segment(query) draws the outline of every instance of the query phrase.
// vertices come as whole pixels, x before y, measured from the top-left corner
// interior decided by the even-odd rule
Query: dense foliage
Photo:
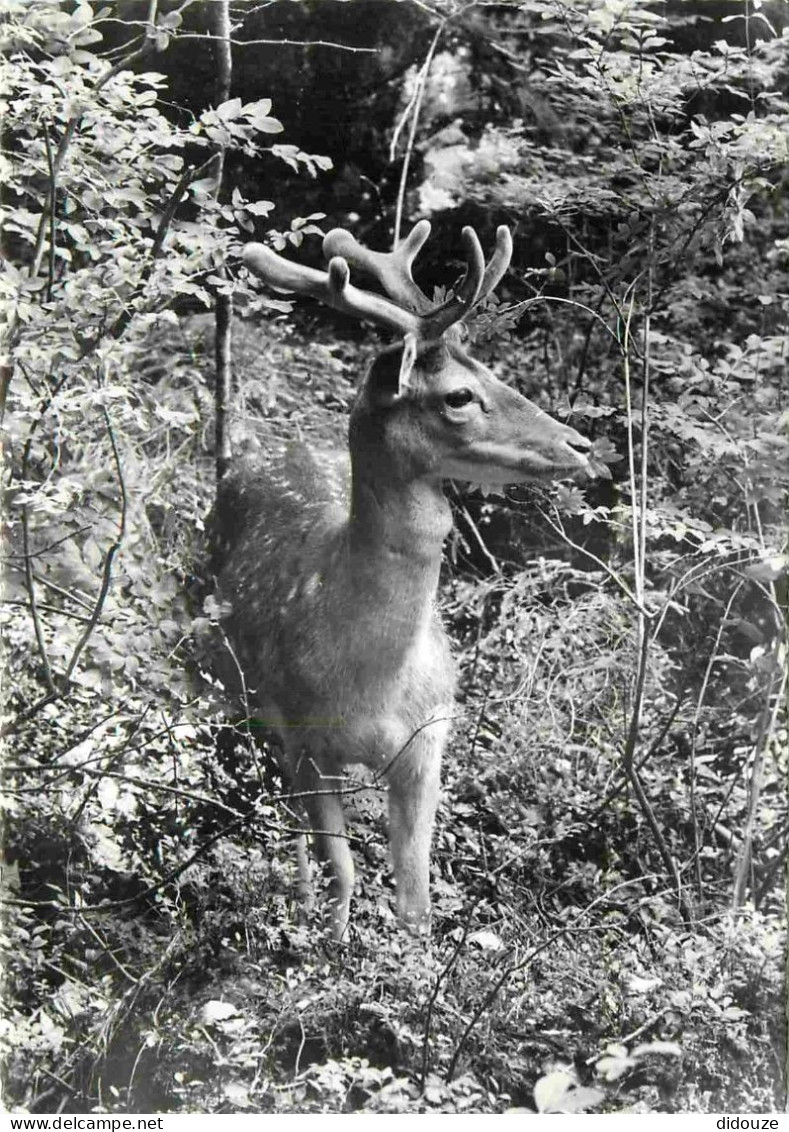
[[[416,32],[373,53],[341,52],[372,24],[367,5],[232,5],[234,51],[244,38],[266,39],[265,18],[285,20],[283,38],[308,40],[315,14],[328,24],[301,77],[300,107],[320,97],[320,84],[387,68],[385,83],[361,82],[348,138],[364,136],[366,170],[282,130],[277,90],[239,88],[237,97],[187,110],[168,93],[167,61],[201,26],[209,6],[2,0],[6,315],[1,391],[5,457],[4,657],[4,1015],[0,1038],[9,1102],[23,1111],[770,1111],[782,1103],[785,1038],[781,1011],[787,814],[785,556],[789,36],[778,4],[531,0],[492,7],[449,1],[388,3],[376,35],[398,27],[393,11]],[[461,223],[516,229],[516,262],[497,298],[472,327],[481,358],[594,440],[595,460],[614,477],[586,488],[513,489],[499,502],[452,485],[455,526],[442,589],[464,673],[434,857],[435,914],[431,941],[406,938],[393,923],[379,797],[360,782],[353,848],[362,878],[350,939],[338,948],[294,906],[291,837],[297,823],[266,751],[231,726],[206,660],[221,611],[199,577],[204,519],[212,503],[215,300],[231,295],[242,316],[234,326],[234,441],[250,453],[298,430],[302,436],[341,438],[356,375],[375,344],[356,330],[252,289],[237,261],[240,244],[251,235],[314,256],[312,237],[326,224],[349,223],[349,184],[361,235],[387,239],[418,215],[430,215],[448,260]],[[296,132],[295,89],[281,92],[282,118]]]

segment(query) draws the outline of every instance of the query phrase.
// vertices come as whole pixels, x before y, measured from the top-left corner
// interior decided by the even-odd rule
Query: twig
[[[662,744],[667,735],[683,701],[681,696],[677,696],[676,701],[658,734],[652,741],[648,749],[635,764],[635,769],[638,773],[651,759]],[[622,767],[618,772],[623,775],[621,782],[611,787],[601,802],[587,820],[592,823],[623,790],[627,781]]]
[[[301,1038],[298,1050],[295,1058],[293,1075],[298,1076],[300,1060],[305,1047],[307,1039],[302,1020],[301,1015],[297,1013],[297,1019],[301,1034]]]
[[[220,287],[215,294],[214,312],[215,328],[214,349],[215,371],[215,469],[217,485],[228,471],[232,457],[229,414],[230,410],[232,379],[232,342],[233,296],[231,291]],[[216,36],[216,76],[215,95],[216,103],[219,107],[230,98],[232,81],[232,57],[229,0],[217,0],[214,6],[214,17]],[[215,153],[217,163],[215,199],[218,203],[221,198],[226,152],[225,145],[216,144]],[[221,279],[227,279],[227,270],[223,263],[217,272]]]
[[[643,604],[644,579],[641,564],[643,560],[640,543],[641,528],[639,521],[635,476],[635,462],[629,357],[630,329],[635,300],[635,289],[632,294],[624,326],[623,345],[623,367],[627,422],[628,469],[631,499],[631,522],[633,545],[633,559],[636,596],[639,604]],[[643,512],[641,517],[643,522]]]
[[[466,506],[460,501],[460,497],[458,496],[457,506],[472,532],[480,548],[493,570],[497,574],[501,574],[501,567],[497,560],[486,544],[476,524],[470,514]]]
[[[22,712],[12,721],[0,727],[0,738],[5,738],[13,734],[17,731],[44,708],[60,699],[63,693],[56,689],[48,692],[37,700],[29,707]]]
[[[637,671],[630,720],[622,758],[622,765],[651,831],[657,848],[674,883],[681,912],[686,921],[692,922],[692,910],[682,885],[681,877],[642,783],[638,770],[634,764],[634,754],[639,737],[649,653],[652,638],[648,630],[650,620],[639,611],[637,622],[638,644]],[[623,334],[623,367],[625,383],[627,418],[628,451],[633,539],[633,559],[636,594],[642,604],[645,586],[645,556],[643,550],[647,534],[646,496],[647,440],[646,429],[642,429],[642,454],[641,465],[642,485],[640,509],[637,503],[629,359],[630,355],[630,328],[636,295],[634,283]],[[647,420],[648,348],[645,342],[644,353],[644,383],[642,409],[642,424]]]
[[[79,746],[97,730],[121,713],[121,708],[111,711],[69,740],[67,746],[62,750],[46,755],[49,761],[45,767],[37,767],[29,765],[15,766],[11,764],[5,763],[3,768],[6,773],[13,773],[18,770],[26,775],[37,769],[46,770],[51,769],[58,759],[64,757]],[[74,769],[71,767],[67,767],[64,773]]]
[[[425,1015],[423,1044],[419,1084],[420,1092],[424,1092],[428,1069],[430,1031],[433,1011],[441,985],[448,976],[461,954],[464,947],[472,925],[474,913],[482,897],[478,896],[464,917],[462,933],[447,962],[436,978],[435,983],[428,1000]]]
[[[155,49],[155,40],[148,35],[143,46],[132,51],[113,66],[93,86],[93,94],[100,92],[113,78]],[[55,179],[58,174],[82,117],[82,113],[71,116],[67,122],[54,159],[52,169]],[[45,211],[42,215],[37,235],[34,254],[29,273],[31,278],[35,277],[40,269],[45,234],[48,226],[48,218]],[[153,0],[154,19],[157,0]]]
[[[692,911],[686,897],[677,867],[645,791],[633,759],[634,753],[640,730],[640,719],[647,668],[648,655],[651,640],[645,625],[642,632],[637,667],[637,673],[631,718],[622,759],[622,766],[635,794],[641,809],[647,821],[660,854],[673,880],[676,893],[683,916],[688,922],[692,921]]]
[[[116,968],[134,985],[139,985],[140,980],[135,977],[117,958],[112,950],[88,921],[84,917],[80,917],[82,924],[91,935],[99,946],[102,952],[107,955]]]
[[[577,300],[551,295],[539,294],[531,298],[523,300],[508,307],[503,308],[502,313],[513,315],[519,315],[532,307],[541,303],[555,303],[584,311],[600,324],[608,335],[616,344],[618,349],[622,354],[622,343],[617,335],[608,325],[599,313],[592,308]]]
[[[573,243],[582,257],[595,272],[613,308],[620,319],[624,320],[624,315],[621,306],[597,262],[597,259],[563,223],[560,218],[553,218],[565,234],[566,238]],[[574,300],[564,300],[574,302]]]
[[[171,194],[163,212],[152,244],[150,256],[151,260],[158,260],[162,254],[164,242],[178,205],[190,183],[200,178],[217,159],[214,154],[197,167],[190,167],[183,172]]]
[[[634,606],[640,614],[647,620],[653,619],[656,614],[643,605],[617,572],[595,554],[582,545],[575,542],[568,536],[560,522],[553,522],[542,508],[538,508],[539,512],[548,524],[568,546],[589,558],[605,572]],[[558,511],[552,503],[555,512],[558,517]]]
[[[415,103],[418,92],[418,87],[415,87],[395,127],[389,146],[389,161],[391,165],[395,162],[398,142],[402,131],[408,121]]]
[[[116,340],[123,334],[135,313],[134,301],[142,295],[155,265],[162,254],[165,240],[179,203],[190,183],[200,177],[216,160],[216,155],[212,154],[210,158],[197,167],[191,166],[182,173],[171,194],[161,216],[149,255],[132,294],[124,309],[118,316],[108,331],[108,336]]]
[[[323,47],[360,54],[375,54],[379,53],[379,48],[356,47],[332,41],[318,40],[267,39],[263,38],[247,40],[231,38],[227,41],[233,46],[242,47],[257,45],[308,47]],[[176,38],[180,41],[186,39],[197,39],[208,42],[215,41],[218,37],[209,33],[179,33]]]
[[[690,748],[690,797],[694,831],[694,857],[696,869],[696,879],[697,895],[701,898],[702,890],[701,863],[701,846],[697,813],[696,783],[697,773],[696,759],[698,728],[700,717],[713,667],[718,658],[718,650],[731,607],[746,579],[740,579],[730,595],[722,616],[719,622],[715,640],[708,659],[698,696],[692,724]]]
[[[21,517],[23,545],[25,556],[25,580],[28,597],[28,605],[33,623],[37,647],[41,658],[45,680],[49,693],[57,693],[57,688],[54,680],[40,617],[32,571],[31,559],[29,555],[29,521],[27,504],[22,509]]]
[[[87,623],[90,619],[82,615],[45,602],[37,602],[37,610],[43,610],[60,615],[69,619]],[[0,604],[11,607],[22,606],[29,609],[30,605],[29,601],[24,601],[20,599],[0,599]],[[23,518],[23,535],[24,533],[24,516]]]
[[[44,138],[49,177],[49,204],[48,208],[49,220],[49,240],[48,273],[46,292],[47,303],[51,301],[54,282],[56,241],[56,209],[57,175],[55,168],[48,123],[44,124]]]
[[[121,72],[128,69],[133,64],[141,60],[151,53],[155,50],[155,40],[147,38],[143,46],[127,55],[116,64],[99,80],[94,88],[94,92],[98,92]]]
[[[37,231],[32,260],[28,272],[29,278],[33,279],[38,275],[43,258],[46,235],[49,225],[48,211],[45,207],[42,213]],[[57,177],[80,120],[80,116],[72,116],[67,123],[60,141],[52,163],[52,176]],[[9,340],[12,342],[18,321],[15,315],[7,332]]]
[[[92,524],[86,524],[74,531],[71,531],[50,543],[32,553],[30,557],[34,559],[40,557],[59,546],[63,543],[84,533],[92,528]],[[20,559],[24,559],[25,556],[21,554],[12,554],[5,556],[0,556],[0,562],[13,563]],[[62,591],[66,593],[69,591]]]
[[[573,393],[575,397],[581,392],[582,388],[583,378],[585,374],[587,360],[591,343],[592,332],[594,328],[595,320],[591,319],[588,323],[573,385]],[[594,312],[601,321],[600,311],[606,298],[605,292],[601,291],[597,306]]]
[[[649,417],[650,368],[651,318],[651,309],[653,285],[652,280],[652,270],[654,239],[654,217],[650,215],[650,224],[648,246],[648,266],[646,278],[646,287],[647,291],[642,332],[643,341],[642,360],[641,446],[641,458],[640,509],[642,529],[641,534],[639,573],[642,579],[642,587],[646,569],[646,516],[647,508]]]
[[[29,516],[28,505],[24,504],[21,511],[25,582],[38,650],[41,657],[47,689],[47,696],[57,695],[58,690],[54,679],[38,610],[30,547]],[[21,479],[25,479],[32,449],[33,439],[38,428],[67,379],[68,374],[64,374],[40,405],[38,414],[29,429],[25,442],[20,471]]]
[[[474,731],[469,746],[470,759],[472,760],[472,766],[476,751],[476,747],[488,707],[490,703],[490,692],[493,681],[496,674],[496,668],[492,666],[488,674],[483,698],[476,715]]]
[[[95,782],[91,784],[78,804],[75,811],[70,817],[71,829],[76,830],[80,822],[82,815],[90,801],[97,791],[103,778],[110,775],[110,768],[120,760],[130,747],[132,738],[139,732],[146,716],[150,709],[150,705],[146,705],[142,713],[134,722],[131,733],[121,745],[110,752],[106,764],[95,775]],[[90,776],[86,761],[79,769],[82,773]],[[104,761],[103,753],[98,761]],[[51,785],[51,781],[47,785]]]
[[[92,603],[75,592],[67,589],[55,583],[41,574],[34,572],[33,577],[37,583],[71,601],[89,611],[92,607]],[[92,529],[92,523],[85,528],[81,529]],[[37,555],[31,555],[33,559]]]
[[[183,789],[166,783],[144,779],[121,772],[104,769],[95,769],[83,766],[78,768],[80,774],[97,779],[112,778],[138,790],[149,790],[161,792],[183,800],[213,807],[224,812],[235,819],[250,819],[250,814],[241,811],[222,802],[218,798]],[[285,832],[293,832],[280,823],[266,822],[266,828],[275,828]],[[126,753],[126,747],[113,753],[115,762],[118,755]],[[73,776],[75,768],[68,768],[68,773]],[[53,780],[46,782],[47,787],[51,785]]]
[[[447,21],[443,20],[436,31],[427,53],[417,81],[417,91],[414,102],[410,128],[403,163],[397,197],[395,216],[393,240],[393,248],[399,243],[405,194],[409,169],[420,112],[430,66],[438,43]]]
[[[263,785],[263,778],[257,754],[257,746],[248,726],[249,721],[252,717],[250,701],[245,672],[238,656],[232,644],[224,630],[220,629],[223,642],[235,666],[239,679],[241,690],[241,700],[245,715],[247,748],[256,772],[259,784]]]
[[[232,450],[230,428],[230,414],[232,394],[232,345],[233,297],[231,293],[219,290],[215,296],[215,404],[215,470],[217,483],[224,478],[232,462]],[[219,276],[226,278],[226,269],[223,265],[219,270]]]
[[[83,914],[90,912],[105,913],[111,910],[136,904],[160,891],[179,877],[198,860],[217,842],[227,836],[237,828],[251,820],[251,816],[244,815],[208,838],[181,864],[172,870],[161,879],[132,896],[114,901],[91,905],[82,905],[78,907],[64,904],[55,900],[43,901],[0,900],[0,905],[23,907],[51,907],[62,913]]]
[[[113,561],[122,544],[125,533],[128,501],[121,463],[110,419],[106,407],[102,406],[101,412],[104,419],[112,449],[121,496],[121,510],[116,538],[108,549],[104,562],[100,589],[88,623],[74,650],[63,677],[64,683],[68,683],[81,654],[96,626],[101,614],[111,582]]]
[[[787,670],[784,665],[778,690],[771,706],[771,702],[775,686],[772,682],[767,689],[759,733],[755,746],[749,789],[748,807],[741,848],[736,866],[732,900],[732,906],[736,909],[743,906],[752,856],[753,836],[761,793],[765,753],[774,734],[787,683]]]
[[[630,1043],[652,1028],[668,1013],[671,1008],[666,1006],[652,1014],[639,1026],[634,1030],[623,1036],[616,1039],[619,1044],[626,1045]],[[594,1064],[599,1055],[595,1054],[589,1061],[588,1064]]]

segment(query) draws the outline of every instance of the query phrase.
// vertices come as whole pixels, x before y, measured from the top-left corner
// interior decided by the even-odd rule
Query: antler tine
[[[466,317],[477,301],[485,272],[485,264],[482,249],[474,229],[468,226],[463,228],[461,236],[466,256],[467,268],[463,279],[456,289],[455,294],[445,303],[420,320],[424,325],[422,336],[428,338],[439,338],[450,326]]]
[[[377,253],[363,247],[346,229],[334,229],[324,238],[323,251],[330,260],[327,274],[286,260],[264,245],[252,243],[246,246],[242,255],[245,265],[265,282],[276,289],[310,295],[343,312],[370,321],[401,336],[412,333],[421,341],[438,339],[452,325],[465,319],[476,304],[493,290],[505,273],[512,254],[512,237],[505,225],[498,228],[494,253],[486,267],[478,237],[472,227],[464,227],[462,237],[467,266],[465,275],[451,299],[435,309],[410,275],[413,261],[430,234],[430,222],[424,220],[419,222],[392,253]],[[356,288],[349,281],[349,264],[366,271],[381,282],[388,294],[387,298]]]
[[[250,243],[243,249],[242,258],[245,266],[266,283],[275,289],[309,295],[341,311],[362,319],[366,319],[401,336],[412,333],[421,338],[421,318],[409,310],[405,310],[384,298],[356,288],[350,284],[348,263],[339,256],[333,258],[326,273],[286,260],[261,243]]]
[[[480,291],[476,301],[481,302],[494,290],[505,274],[509,265],[513,251],[513,241],[509,230],[506,226],[502,225],[497,228],[495,249],[486,267]]]
[[[378,280],[390,298],[400,306],[423,315],[430,314],[433,304],[413,279],[411,270],[414,259],[428,238],[431,230],[430,221],[422,220],[416,224],[408,236],[390,253],[375,252],[361,245],[349,231],[339,228],[331,230],[325,237],[323,243],[323,253],[327,260],[339,255],[348,262],[351,267],[357,267]]]

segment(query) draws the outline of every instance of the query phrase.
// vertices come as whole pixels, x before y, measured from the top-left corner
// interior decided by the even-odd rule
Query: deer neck
[[[430,615],[438,584],[443,542],[451,527],[451,513],[439,480],[402,478],[395,465],[379,452],[372,461],[369,453],[352,455],[351,507],[348,527],[351,570],[360,585],[360,601],[369,592],[382,611],[386,611],[391,623],[405,627]]]

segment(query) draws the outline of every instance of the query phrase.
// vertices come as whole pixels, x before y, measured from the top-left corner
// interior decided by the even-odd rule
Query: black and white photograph
[[[777,1128],[787,1108],[787,849],[789,842],[786,625],[789,608],[789,0],[0,0],[2,530],[0,692],[0,1086],[6,1115],[60,1117],[50,1128],[110,1128],[65,1117],[120,1117],[112,1128],[167,1128],[167,1117],[242,1115],[694,1115],[709,1129]]]

